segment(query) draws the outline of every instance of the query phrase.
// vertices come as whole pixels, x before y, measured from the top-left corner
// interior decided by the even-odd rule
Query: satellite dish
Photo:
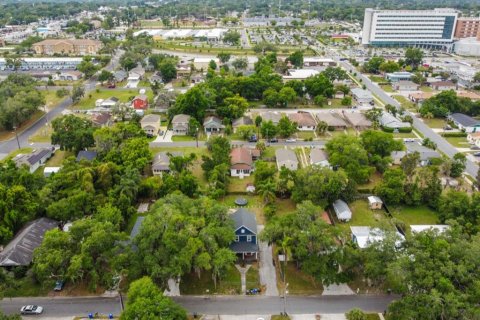
[[[144,89],[140,89],[139,93],[141,94],[145,94],[146,92],[146,90]]]

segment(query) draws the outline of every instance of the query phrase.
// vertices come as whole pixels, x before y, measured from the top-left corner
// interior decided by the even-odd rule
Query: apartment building
[[[387,47],[412,46],[420,46],[443,49],[451,49],[458,13],[456,10],[447,8],[443,9],[423,10],[379,10],[368,8],[365,11],[365,15],[362,34],[362,44],[367,45]]]
[[[454,37],[460,39],[460,38],[464,38],[477,37],[478,40],[480,40],[480,18],[474,17],[460,17],[457,21]]]
[[[103,44],[99,41],[88,39],[47,39],[40,42],[33,44],[33,48],[37,54],[46,55],[62,54],[79,55],[93,55],[97,53]]]
[[[22,63],[19,69],[21,71],[46,70],[75,70],[78,65],[82,62],[82,58],[78,57],[43,57],[41,58],[23,58]],[[5,58],[0,58],[0,71],[9,71],[13,70],[12,66],[8,65]]]

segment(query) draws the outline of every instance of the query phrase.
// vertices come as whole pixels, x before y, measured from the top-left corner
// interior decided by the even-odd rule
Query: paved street
[[[72,99],[69,97],[60,102],[58,106],[52,109],[48,112],[34,124],[30,127],[22,132],[18,134],[18,138],[21,148],[30,146],[29,139],[32,135],[36,133],[41,127],[45,125],[47,121],[50,121],[54,118],[62,113],[67,108],[72,105]],[[17,139],[13,138],[7,141],[0,142],[0,154],[7,154],[19,148],[16,140]],[[117,50],[110,63],[106,67],[105,69],[110,70],[114,70],[118,66],[119,62],[119,58],[121,54],[122,50]],[[96,80],[87,80],[84,84],[86,94],[91,91],[95,89],[96,84]],[[35,147],[49,146],[49,144],[35,144]]]
[[[104,314],[113,313],[118,315],[121,310],[119,298],[87,297],[70,298],[36,297],[34,298],[21,298],[5,299],[0,302],[0,308],[9,314],[17,313],[22,305],[35,304],[43,306],[45,310],[42,317],[34,317],[37,319],[53,317],[60,317],[77,315],[79,316],[86,315],[90,312]],[[173,297],[173,299],[187,309],[190,313],[207,314],[228,314],[232,315],[255,314],[279,314],[283,309],[283,298],[279,297],[255,296],[225,296],[208,298],[191,296]],[[335,313],[344,313],[356,307],[371,312],[383,312],[388,305],[395,297],[386,295],[359,295],[357,296],[335,296],[315,297],[289,296],[287,300],[287,313],[292,314]]]
[[[276,143],[266,143],[267,146],[287,146],[296,147],[303,146],[307,147],[314,146],[320,146],[320,147],[325,145],[326,141],[300,141],[298,140],[294,142],[287,142],[284,140],[280,140]],[[154,141],[149,143],[151,148],[166,147],[196,147],[196,141],[189,141],[167,142]],[[234,146],[246,146],[255,147],[256,143],[244,141],[233,140],[231,143]],[[198,144],[199,147],[205,147],[205,141],[199,141]]]
[[[437,144],[437,148],[446,155],[451,158],[459,151],[425,124],[412,113],[408,112],[412,116],[414,128],[420,132],[424,137],[428,138]],[[342,66],[348,71],[352,71],[357,73],[357,78],[362,79],[362,83],[374,94],[387,104],[390,104],[398,108],[400,107],[400,103],[388,95],[380,88],[374,84],[372,82],[369,78],[358,72],[351,64],[346,61],[339,61]],[[479,167],[475,162],[467,158],[466,168],[466,172],[473,177],[476,177]]]

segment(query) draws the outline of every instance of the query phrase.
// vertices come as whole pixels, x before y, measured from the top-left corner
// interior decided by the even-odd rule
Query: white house
[[[350,226],[351,231],[352,241],[361,249],[366,248],[375,242],[382,241],[386,238],[385,232],[378,228],[374,228],[366,226]],[[397,246],[398,248],[405,239],[405,238],[402,234],[397,231],[395,233],[397,239],[395,243],[396,248]]]
[[[459,129],[469,133],[480,131],[480,121],[477,120],[467,115],[460,113],[454,113],[450,115],[449,114],[448,119],[452,121]]]
[[[336,200],[333,204],[333,208],[338,220],[341,221],[345,222],[350,221],[352,217],[352,213],[347,203],[342,200]]]
[[[28,166],[30,173],[34,173],[40,166],[45,164],[48,159],[52,156],[55,149],[51,148],[45,148],[43,149],[38,149],[28,154],[20,154],[13,158],[13,160],[17,167]]]
[[[411,232],[414,233],[418,233],[426,231],[433,230],[439,233],[443,233],[449,229],[451,227],[447,225],[410,225]]]
[[[361,89],[362,88],[355,88],[351,90],[351,91],[353,99],[357,104],[373,104],[373,96],[370,91]]]

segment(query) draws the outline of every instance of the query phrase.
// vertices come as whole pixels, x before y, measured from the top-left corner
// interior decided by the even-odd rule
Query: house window
[[[235,238],[235,242],[239,242],[239,236],[236,236]]]
[[[247,242],[251,242],[252,240],[252,236],[248,235],[247,238]]]
[[[241,170],[236,170],[236,173],[239,174]]]
[[[245,233],[245,229],[241,229],[241,232],[242,234]]]

